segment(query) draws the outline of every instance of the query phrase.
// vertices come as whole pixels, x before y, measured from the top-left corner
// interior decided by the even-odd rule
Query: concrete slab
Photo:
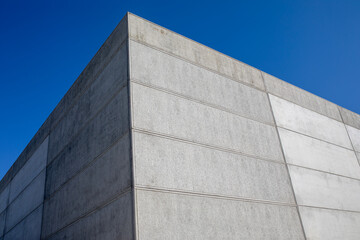
[[[360,129],[360,115],[349,110],[341,107],[339,107],[340,112],[343,119],[344,123],[350,126],[354,127],[358,129]]]
[[[337,105],[313,94],[297,87],[279,79],[266,73],[263,73],[264,79],[265,84],[268,92],[272,94],[292,102],[301,106],[329,117],[337,120],[342,121]]]
[[[277,125],[281,127],[285,128],[301,133],[330,142],[347,148],[352,149],[350,141],[343,123],[334,120],[312,111],[270,94],[270,99],[274,114]]]
[[[124,239],[128,240],[135,239],[133,229],[134,229],[133,222],[133,207],[132,192],[128,192],[123,196],[106,206],[85,217],[61,230],[61,231],[46,239],[52,240],[75,239],[80,239],[95,240],[99,239],[103,240]]]
[[[211,198],[187,195],[137,190],[138,216],[138,239],[166,239],[179,240],[202,239],[223,239],[221,240],[234,239],[270,239],[284,240],[293,239],[304,239],[298,215],[295,207],[284,206],[238,201],[216,198]]]
[[[283,148],[287,163],[293,164],[323,171],[337,174],[360,179],[360,167],[357,161],[354,151],[349,150],[335,145],[331,144],[287,130],[279,128],[279,132]]]
[[[345,125],[346,127],[350,138],[355,151],[356,151],[360,152],[360,130],[356,128],[346,125]]]
[[[45,238],[78,219],[102,206],[131,186],[130,146],[130,142],[129,135],[126,135],[108,151],[87,168],[78,175],[77,175],[49,199],[45,201],[44,212],[44,220],[42,234]]]
[[[151,85],[189,97],[198,101],[204,102],[227,110],[252,119],[273,124],[274,122],[270,108],[270,104],[266,93],[252,88],[245,85],[222,76],[182,60],[136,42],[130,40],[131,66],[131,79],[146,84]]]
[[[53,159],[64,147],[88,122],[92,118],[108,103],[111,98],[127,83],[127,46],[125,41],[121,46],[121,47],[109,63],[99,74],[86,92],[77,100],[75,104],[53,130],[50,134],[49,159],[50,163]]]
[[[42,205],[39,206],[39,207],[23,220],[12,229],[5,235],[4,240],[35,240],[40,239],[41,230],[42,214]]]
[[[307,238],[313,240],[320,240],[324,239],[329,240],[337,240],[341,239],[352,240],[356,240],[360,239],[360,213],[339,211],[330,210],[304,207],[300,207],[300,212]]]
[[[278,136],[274,127],[260,123],[201,104],[140,85],[132,83],[133,105],[133,123],[136,128],[144,129],[181,138],[191,141],[228,149],[278,161],[282,161],[282,154],[280,149]]]
[[[4,211],[6,209],[8,202],[9,194],[10,186],[8,185],[0,194],[0,213]]]
[[[7,211],[2,211],[4,212],[0,213],[0,237],[3,236],[3,235],[5,228],[6,212]]]
[[[140,133],[133,133],[134,142],[135,156],[134,161],[136,175],[135,180],[136,185],[151,187],[155,188],[172,189],[178,191],[185,191],[246,198],[293,203],[294,201],[289,179],[285,165],[266,161],[204,147]]]
[[[182,58],[187,60],[195,64],[217,72],[260,89],[264,89],[264,84],[261,76],[260,71],[241,62],[218,52],[205,46],[157,25],[147,21],[132,14],[130,14],[128,19],[129,23],[129,38],[141,42]]]
[[[18,195],[46,166],[47,161],[48,143],[48,136],[45,140],[34,153],[32,156],[15,176],[11,182],[10,186],[10,191],[9,202],[12,202]]]
[[[9,206],[7,210],[6,227],[6,232],[7,232],[26,217],[30,213],[35,209],[40,206],[44,199],[45,174],[45,170],[43,170],[33,181],[30,185],[28,185],[22,193],[18,195],[18,196]]]
[[[289,170],[293,185],[298,205],[300,205],[329,208],[353,211],[360,211],[360,181],[330,174],[316,171],[293,166],[289,166]]]
[[[50,195],[91,161],[102,153],[116,141],[120,139],[129,129],[128,95],[127,88],[124,88],[89,124],[83,130],[49,166],[47,170],[46,193],[46,199]]]

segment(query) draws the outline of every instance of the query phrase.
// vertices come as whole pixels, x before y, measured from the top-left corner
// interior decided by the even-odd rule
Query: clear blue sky
[[[235,0],[209,1],[198,0],[148,1],[133,0],[123,1],[91,1],[64,0],[58,1],[13,1],[2,1],[0,9],[0,82],[0,106],[1,110],[0,125],[0,179],[4,175],[62,97],[127,11],[134,13],[233,57],[360,114],[360,0],[336,0],[248,1]]]

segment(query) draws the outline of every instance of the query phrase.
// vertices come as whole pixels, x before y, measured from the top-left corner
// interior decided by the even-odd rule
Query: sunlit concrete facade
[[[132,14],[127,14],[75,82],[0,183],[0,240],[17,239],[168,239],[176,240],[193,239],[295,239],[343,239],[360,240],[360,116],[290,84]]]

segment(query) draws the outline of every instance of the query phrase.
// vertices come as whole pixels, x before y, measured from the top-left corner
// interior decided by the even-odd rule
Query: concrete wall
[[[14,165],[19,169],[10,169],[7,175],[1,182],[0,207],[0,239],[82,239],[134,239],[133,222],[133,199],[131,167],[131,138],[129,124],[128,50],[127,18],[125,17],[106,41],[49,117],[46,123],[39,131],[27,148]],[[43,143],[38,144],[39,140],[44,138]]]
[[[360,116],[281,80],[129,13],[119,24],[64,97],[0,183],[0,239],[212,239],[351,239],[360,239]]]
[[[346,239],[360,239],[360,169],[358,159],[360,155],[360,116],[312,94],[161,27],[130,14],[129,18],[131,110],[137,235],[138,239]]]

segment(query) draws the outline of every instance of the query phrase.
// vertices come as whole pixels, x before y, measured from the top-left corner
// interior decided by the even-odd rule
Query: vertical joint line
[[[297,201],[294,188],[293,187],[292,180],[290,174],[289,168],[286,160],[284,151],[283,146],[281,141],[279,132],[272,106],[272,104],[270,100],[269,93],[267,90],[267,89],[263,75],[264,74],[260,71],[261,76],[264,83],[265,91],[269,104],[271,113],[273,117],[274,122],[277,136],[279,141],[281,151],[285,164],[286,170],[287,172],[290,185],[294,199],[296,207],[297,212],[299,217],[301,228],[305,239],[307,239],[304,227],[300,213],[299,206],[297,202]]]

